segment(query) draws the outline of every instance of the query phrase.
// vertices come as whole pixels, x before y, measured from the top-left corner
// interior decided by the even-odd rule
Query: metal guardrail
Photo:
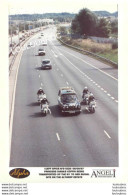
[[[10,64],[9,65],[9,75],[11,70],[11,69],[13,65],[18,54],[18,52],[16,52],[13,57]],[[21,45],[22,47],[26,42],[27,41],[32,37],[30,35],[27,39],[23,40],[14,47],[13,51],[15,51],[15,50],[19,45],[20,47],[20,44],[21,44],[23,45]],[[13,54],[12,50],[9,54],[9,58],[12,54],[13,56]],[[37,33],[32,34],[34,35]]]
[[[80,48],[72,46],[64,42],[58,37],[56,38],[63,44],[73,49],[83,52],[87,54],[98,58],[113,65],[117,68],[118,68],[118,64],[108,59],[93,53]]]

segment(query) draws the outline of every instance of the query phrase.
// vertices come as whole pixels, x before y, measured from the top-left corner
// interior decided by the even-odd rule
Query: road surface
[[[38,56],[38,50],[41,46],[32,47],[24,51],[21,59],[17,82],[15,98],[11,145],[10,164],[11,167],[87,167],[117,167],[118,165],[119,152],[118,145],[118,79],[117,70],[94,59],[70,49],[60,44],[56,39],[55,28],[51,26],[51,28],[44,30],[44,36],[42,39],[47,39],[47,46],[45,46],[46,56]],[[58,109],[58,89],[65,86],[72,86],[75,90],[81,102],[83,87],[88,86],[89,90],[94,94],[97,104],[96,112],[92,114],[86,111],[84,105],[82,105],[82,112],[78,115],[73,115],[63,116]],[[36,94],[39,87],[43,88],[50,103],[50,107],[52,114],[45,117],[42,116]],[[41,60],[46,58],[51,60],[53,66],[52,70],[41,70]],[[39,35],[33,37],[33,42],[38,41]]]

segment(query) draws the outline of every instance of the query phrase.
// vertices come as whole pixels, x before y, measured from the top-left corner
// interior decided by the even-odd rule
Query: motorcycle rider
[[[84,87],[82,98],[84,98],[85,95],[89,94],[89,92],[87,87],[88,86]]]
[[[89,105],[90,103],[91,102],[95,100],[95,99],[93,94],[91,93],[89,97]]]
[[[37,95],[45,94],[42,88],[40,87],[38,91],[37,90]]]
[[[44,105],[48,107],[47,108],[50,114],[51,114],[51,110],[49,108],[49,103],[47,99],[48,98],[43,98],[40,103],[41,107],[41,111],[42,110]]]

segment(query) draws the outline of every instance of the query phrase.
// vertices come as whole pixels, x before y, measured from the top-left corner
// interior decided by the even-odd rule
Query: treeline
[[[52,13],[36,14],[24,14],[10,15],[11,19],[14,20],[19,20],[32,21],[36,21],[40,19],[44,19],[48,18],[46,19],[51,19],[55,20],[59,22],[71,22],[72,20],[75,16],[75,14],[67,13],[68,12],[63,12],[61,13]]]
[[[88,9],[86,8],[79,11],[79,12],[72,21],[71,28],[72,33],[77,34],[78,34],[82,35],[86,37],[87,36],[95,36],[104,37],[108,37],[111,35],[109,34],[118,33],[118,24],[117,20],[116,20],[112,22],[108,19],[104,18],[100,18],[95,14]]]

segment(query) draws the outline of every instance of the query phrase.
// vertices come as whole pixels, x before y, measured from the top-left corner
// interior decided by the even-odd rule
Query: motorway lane
[[[64,60],[62,55],[58,56],[54,55],[51,45],[48,42],[48,46],[45,48],[47,53],[45,57],[35,56],[39,47],[29,49],[23,53],[23,55],[20,66],[17,84],[15,107],[13,127],[12,138],[11,151],[10,166],[64,166],[118,166],[118,126],[117,107],[117,103],[111,99],[101,90],[97,89],[93,86],[92,82],[80,75],[78,71],[74,69]],[[77,116],[69,116],[65,117],[60,114],[57,105],[57,95],[59,87],[67,85],[72,85],[76,90],[80,99],[84,83],[87,83],[97,97],[98,106],[95,114],[86,113],[84,109],[81,114]],[[42,85],[47,95],[52,113],[53,114],[46,117],[41,117],[40,108],[36,101],[36,95],[37,89]],[[50,58],[53,63],[53,70],[40,70],[40,66],[42,58]]]
[[[67,48],[65,50],[65,47],[60,45],[57,41],[53,41],[52,43],[53,49],[57,55],[58,52],[58,56],[59,55],[61,51],[61,58],[63,57],[66,62],[67,60],[67,66],[73,66],[73,68],[77,68],[78,71],[85,74],[91,81],[91,79],[98,85],[99,85],[114,97],[115,97],[116,101],[118,98],[118,88],[117,75],[118,74],[114,74],[115,77],[112,76],[114,75],[109,74],[110,75],[109,77],[107,72],[105,72],[103,70],[103,69],[107,71],[107,69],[111,70],[112,74],[114,69],[114,73],[115,73],[115,69],[97,61],[98,60],[93,60],[93,63],[88,61],[88,56],[87,56],[80,54],[77,52]],[[99,69],[96,69],[98,66]],[[102,67],[100,66],[101,64],[102,66]],[[104,72],[101,72],[99,71],[102,71]],[[96,67],[91,67],[94,66]],[[117,68],[116,71],[117,73]]]

